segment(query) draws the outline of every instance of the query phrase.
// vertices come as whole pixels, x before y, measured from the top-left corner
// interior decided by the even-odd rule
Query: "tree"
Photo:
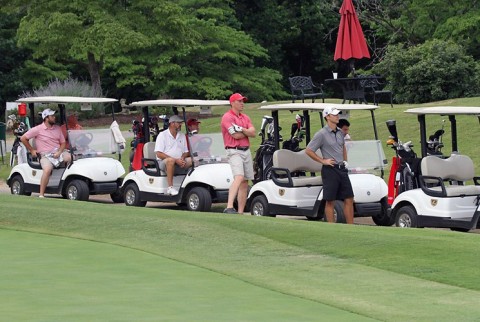
[[[132,49],[148,45],[148,39],[128,26],[134,22],[125,23],[125,9],[113,1],[108,2],[73,0],[67,2],[60,0],[43,1],[39,0],[30,0],[26,8],[26,14],[22,19],[18,31],[19,46],[32,49],[34,61],[30,63],[33,67],[40,62],[50,62],[43,66],[53,71],[52,66],[59,65],[67,67],[71,64],[79,64],[87,69],[93,86],[101,93],[101,75],[105,62],[127,53]]]
[[[451,41],[432,40],[417,46],[409,47],[398,45],[391,45],[383,61],[376,65],[373,71],[387,76],[389,81],[395,92],[396,100],[400,103],[423,103],[461,97],[479,95],[479,75],[480,67],[471,56],[467,55],[463,47]]]
[[[335,65],[333,58],[336,38],[332,36],[337,29],[340,18],[338,13],[341,1],[302,0],[289,1],[283,0],[238,0],[235,5],[237,16],[242,23],[243,29],[264,47],[272,58],[269,62],[268,66],[280,71],[284,77],[285,85],[287,76],[298,75],[310,75],[317,80],[324,78],[327,74],[331,76],[331,71]]]
[[[432,39],[450,40],[462,45],[468,54],[472,55],[476,59],[480,58],[480,36],[477,31],[480,24],[480,1],[453,0],[360,0],[358,2],[361,8],[362,18],[369,23],[376,36],[381,38],[381,52],[384,52],[386,44],[402,44],[408,46],[415,46]]]
[[[39,71],[48,79],[82,75],[81,66],[87,71],[94,87],[99,91],[104,77],[109,87],[108,91],[117,94],[122,91],[130,94],[135,99],[164,96],[175,97],[185,96],[211,98],[223,98],[235,90],[249,91],[252,98],[269,99],[286,95],[279,84],[280,74],[274,70],[263,67],[269,58],[264,49],[254,42],[250,36],[236,29],[239,25],[233,13],[230,1],[163,1],[147,0],[99,1],[73,0],[66,2],[59,0],[29,0],[25,6],[20,0],[9,0],[7,8],[14,8],[24,13],[18,32],[18,45],[32,50],[34,58],[25,65],[32,76]]]
[[[21,75],[21,63],[26,60],[29,54],[29,51],[20,50],[16,45],[16,39],[15,35],[18,25],[19,17],[12,15],[8,15],[0,13],[0,52],[2,53],[1,57],[0,72],[0,102],[4,102],[16,100],[18,92],[22,91],[27,87],[28,81]]]

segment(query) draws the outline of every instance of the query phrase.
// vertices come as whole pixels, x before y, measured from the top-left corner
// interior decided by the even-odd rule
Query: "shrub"
[[[93,87],[88,83],[72,78],[68,78],[64,80],[55,79],[51,81],[46,85],[33,90],[24,92],[20,97],[30,97],[53,96],[65,96],[88,97],[103,97],[101,93],[97,93]],[[101,114],[103,114],[103,106],[97,104],[93,104],[92,111],[82,112],[82,115],[88,119],[97,117]],[[80,111],[80,104],[72,104],[72,106],[67,106],[68,110]]]
[[[450,41],[432,40],[417,46],[405,48],[400,45],[393,45],[388,48],[387,53],[383,61],[378,64],[373,68],[374,72],[385,76],[394,92],[396,101],[400,103],[422,103],[478,95],[480,82],[479,75],[480,68],[478,64],[472,57],[467,55],[463,47]]]

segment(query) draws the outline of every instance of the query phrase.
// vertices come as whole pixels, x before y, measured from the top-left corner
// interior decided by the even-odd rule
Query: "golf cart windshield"
[[[68,133],[70,145],[74,155],[78,157],[89,157],[110,155],[119,153],[118,146],[111,129],[83,129],[81,130],[69,130]]]
[[[201,164],[206,163],[221,163],[228,162],[224,146],[222,134],[220,133],[209,133],[207,134],[196,134],[192,136],[189,136],[190,148],[191,154],[194,158],[197,161]]]
[[[350,168],[352,172],[365,172],[380,171],[384,169],[387,162],[381,142],[378,140],[365,140],[361,141],[350,141],[346,142],[346,145],[348,157],[349,170]]]

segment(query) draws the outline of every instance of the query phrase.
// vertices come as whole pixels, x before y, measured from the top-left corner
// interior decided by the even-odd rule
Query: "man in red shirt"
[[[248,180],[253,180],[254,176],[253,167],[253,162],[250,150],[250,146],[249,137],[255,137],[256,133],[250,119],[246,114],[242,113],[244,108],[244,102],[248,99],[237,92],[230,96],[230,100],[231,109],[224,114],[221,121],[221,129],[225,147],[234,178],[234,180],[229,189],[227,207],[223,213],[237,213],[233,206],[235,198],[237,198],[238,206],[238,214],[243,213],[246,203],[248,188]]]
[[[55,111],[48,108],[42,112],[43,123],[36,126],[28,131],[21,137],[21,141],[30,152],[33,157],[37,157],[37,153],[41,155],[40,163],[42,167],[43,172],[40,183],[40,193],[39,197],[43,197],[51,174],[54,166],[47,156],[51,154],[52,158],[58,161],[64,160],[62,161],[68,164],[71,160],[71,154],[64,150],[67,143],[60,127],[55,124]],[[28,141],[34,137],[36,149],[32,147]]]

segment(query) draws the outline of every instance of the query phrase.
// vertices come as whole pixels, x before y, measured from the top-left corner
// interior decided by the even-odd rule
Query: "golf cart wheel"
[[[148,201],[144,201],[140,199],[140,192],[137,185],[134,183],[130,183],[125,187],[123,197],[124,197],[124,201],[127,206],[131,206],[144,207]]]
[[[376,225],[381,226],[389,226],[393,225],[395,221],[394,218],[389,216],[388,213],[388,204],[385,198],[381,200],[381,213],[378,215],[372,216],[372,219]]]
[[[251,209],[251,214],[255,216],[262,216],[275,217],[275,214],[270,214],[269,206],[267,198],[263,195],[259,195],[255,197],[252,201],[250,209]]]
[[[67,199],[71,200],[86,201],[89,199],[89,189],[87,183],[82,180],[76,179],[69,182],[65,190],[65,194]]]
[[[193,187],[188,193],[186,199],[186,205],[188,210],[193,211],[198,211],[203,212],[210,211],[212,203],[211,195],[207,189],[203,187]]]
[[[396,212],[396,216],[395,223],[397,227],[408,228],[413,228],[417,227],[417,214],[415,210],[412,206],[403,206]]]
[[[121,192],[119,188],[116,192],[110,194],[110,196],[113,202],[116,203],[123,203],[124,201],[124,197],[122,192]]]
[[[25,186],[23,178],[20,175],[16,175],[12,178],[11,183],[11,194],[16,195],[23,195],[30,196],[31,194],[31,192],[26,192],[25,190]]]

